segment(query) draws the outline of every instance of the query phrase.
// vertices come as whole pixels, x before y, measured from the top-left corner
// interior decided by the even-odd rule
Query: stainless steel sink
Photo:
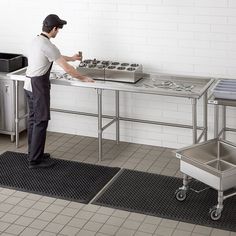
[[[180,160],[180,170],[187,175],[199,180],[204,183],[218,190],[223,191],[236,186],[236,147],[234,144],[221,140],[213,139],[203,143],[190,146],[189,147],[177,150],[176,155]]]
[[[183,201],[187,198],[187,193],[190,189],[189,184],[191,181],[191,177],[206,184],[211,187],[218,191],[218,204],[210,209],[210,216],[212,220],[219,220],[223,209],[223,201],[228,198],[236,195],[236,190],[232,193],[224,195],[224,191],[236,187],[236,145],[223,140],[217,139],[213,139],[202,143],[183,148],[176,151],[176,157],[180,158],[180,170],[183,174],[183,186],[176,190],[175,196],[178,201]]]

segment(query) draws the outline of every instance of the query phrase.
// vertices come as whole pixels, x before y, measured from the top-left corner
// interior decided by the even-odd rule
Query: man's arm
[[[68,56],[62,55],[62,57],[67,61],[74,61],[78,60],[81,61],[82,59],[82,57],[78,54],[76,54],[72,56]]]
[[[94,82],[94,80],[88,77],[81,75],[74,67],[67,63],[67,62],[64,58],[64,56],[61,56],[60,58],[55,61],[65,72],[69,74],[73,77],[78,79],[84,82]]]

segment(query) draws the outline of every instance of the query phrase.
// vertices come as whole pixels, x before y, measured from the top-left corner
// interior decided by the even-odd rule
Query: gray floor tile
[[[172,235],[173,236],[190,236],[191,234],[191,232],[187,231],[179,230],[181,229],[178,229],[174,230],[174,231]]]
[[[103,233],[107,235],[112,235],[110,236],[115,235],[116,231],[117,232],[119,228],[120,227],[111,225],[105,224],[104,224],[99,231],[99,232]]]
[[[49,207],[50,203],[40,202],[36,202],[32,207],[32,209],[42,210],[43,211]]]
[[[50,232],[45,231],[41,231],[38,235],[39,236],[60,236],[58,234]]]
[[[97,212],[99,215],[99,213],[102,214],[108,215],[112,215],[115,210],[115,209],[110,208],[106,207],[100,207]]]
[[[126,211],[119,210],[115,210],[112,215],[112,216],[122,218],[127,218],[130,214],[130,212]]]
[[[194,224],[187,223],[183,222],[179,222],[178,226],[177,224],[177,229],[179,229],[192,232],[195,226]]]
[[[51,205],[47,207],[45,211],[57,214],[58,212],[59,214],[62,210],[63,212],[63,209],[66,207],[57,205],[54,204],[51,204]]]
[[[161,224],[160,222],[160,226],[172,228],[176,228],[179,222],[177,221],[166,219],[162,219]]]
[[[87,206],[86,204],[83,208],[84,211],[94,212],[94,213],[98,211],[100,207],[100,206],[89,204]]]
[[[37,217],[41,214],[42,214],[42,211],[40,210],[32,209],[27,210],[23,215],[25,216],[32,217],[34,218]]]
[[[92,222],[91,221],[87,222],[84,226],[83,229],[91,231],[98,232],[102,226],[103,224],[102,223]]]
[[[133,235],[138,236],[152,236],[152,234],[147,233],[139,231],[138,231]]]
[[[1,221],[9,223],[12,223],[16,221],[19,217],[19,215],[12,214],[10,213],[6,213],[2,218],[1,216]]]
[[[121,228],[117,231],[116,236],[133,236],[135,234],[135,230],[128,229],[122,228]]]
[[[95,214],[92,212],[90,212],[82,210],[78,212],[75,217],[77,218],[86,219],[84,220],[89,220],[91,218],[93,218],[91,217]]]
[[[51,203],[52,205],[53,201],[54,203],[56,199],[51,197],[46,196],[42,196],[42,199],[41,197],[39,201],[42,202]]]
[[[67,208],[65,208],[59,213],[62,215],[71,216],[72,217],[76,215],[79,211],[79,209],[66,207]]]
[[[228,231],[226,231],[218,229],[213,229],[211,233],[212,236],[230,236],[230,232]]]
[[[162,220],[162,218],[151,216],[146,216],[143,222],[146,223],[150,224],[159,225]]]
[[[0,232],[5,231],[10,225],[10,223],[0,221]]]
[[[75,202],[70,202],[67,206],[68,208],[79,209],[80,209],[82,208],[86,205],[81,203]]]
[[[107,221],[106,224],[107,224],[120,227],[125,221],[125,219],[123,218],[111,216]]]
[[[7,198],[8,199],[9,196],[8,195],[0,194],[0,202],[4,202]]]
[[[77,234],[80,230],[80,229],[75,227],[69,226],[65,226],[60,232],[60,234],[68,236],[73,236]]]
[[[51,222],[52,223],[50,223],[46,226],[44,230],[49,232],[58,233],[61,231],[64,226],[64,225]]]
[[[18,206],[15,206],[8,212],[16,215],[21,215],[25,213],[28,209],[28,208],[23,207],[16,205]]]
[[[166,236],[171,236],[174,231],[174,229],[172,228],[167,227],[163,226],[159,226],[155,232],[155,235]]]
[[[128,220],[138,221],[139,222],[143,222],[146,216],[147,215],[136,213],[131,213],[128,218]]]
[[[15,206],[10,204],[4,203],[0,203],[0,208],[2,212],[8,212]]]
[[[210,235],[210,234],[212,230],[212,228],[198,225],[196,225],[193,230],[194,233],[199,233],[205,235]]]
[[[39,201],[42,197],[41,195],[37,194],[36,194],[31,193],[27,195],[25,199],[27,199],[35,201]]]
[[[83,228],[83,226],[89,221],[85,219],[75,218],[74,218],[67,224],[70,226],[76,227],[79,228]]]
[[[6,214],[5,212],[1,212],[0,210],[0,218]],[[13,212],[13,214],[14,214],[14,213]]]
[[[55,205],[64,206],[64,207],[68,205],[70,202],[66,200],[60,199],[56,199],[54,202]]]
[[[2,234],[1,232],[1,236],[13,236],[13,234],[11,234],[3,232]]]
[[[17,197],[13,196],[10,197],[5,200],[5,203],[8,203],[14,205],[18,204],[21,200],[22,202],[22,198]]]
[[[10,225],[6,230],[5,233],[7,233],[15,235],[19,235],[25,228],[24,226],[18,225],[12,224],[14,225]]]
[[[1,192],[2,194],[10,196],[14,194],[16,191],[16,190],[9,189],[3,188]]]
[[[89,220],[100,223],[105,223],[109,218],[109,216],[108,215],[98,214],[94,214],[92,218]]]
[[[124,228],[135,230],[136,230],[140,227],[141,223],[141,222],[136,221],[132,220],[129,220],[129,219],[125,221],[122,226]]]
[[[95,232],[86,230],[82,230],[75,236],[93,236],[97,233]]]
[[[18,218],[15,222],[15,224],[21,225],[22,226],[26,226],[30,225],[33,221],[35,219],[28,217],[22,216]]]
[[[46,221],[52,221],[57,215],[53,213],[48,212],[44,212],[38,216],[38,220],[39,219]]]
[[[144,232],[152,234],[154,233],[158,226],[153,224],[143,223],[142,223],[138,229],[138,231]]]
[[[64,225],[68,223],[72,218],[73,217],[62,215],[57,215],[53,220],[52,222],[60,224],[64,224]]]
[[[22,236],[35,236],[39,234],[41,232],[39,230],[31,228],[27,228],[19,235]]]
[[[33,228],[41,230],[45,228],[48,224],[50,222],[46,221],[40,220],[39,219],[35,219],[30,225],[31,228]]]
[[[96,236],[107,236],[107,234],[99,233],[97,233]]]
[[[29,208],[33,206],[36,202],[35,200],[25,199],[24,199],[18,204],[23,207],[28,207]]]

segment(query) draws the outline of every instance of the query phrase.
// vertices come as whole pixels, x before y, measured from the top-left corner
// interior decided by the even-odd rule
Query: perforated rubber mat
[[[175,197],[175,191],[182,186],[182,179],[180,178],[171,177],[148,173],[130,170],[124,170],[118,177],[92,204],[100,205],[123,210],[152,215],[159,217],[196,224],[223,229],[226,230],[236,231],[236,196],[229,198],[224,201],[224,207],[221,218],[220,220],[216,221],[211,220],[208,210],[217,204],[217,191],[210,189],[198,193],[191,191],[188,192],[187,198],[183,202],[179,202]],[[198,190],[203,189],[207,186],[199,182],[192,182],[189,186]]]
[[[57,163],[52,168],[42,169],[29,169],[28,166],[27,155],[22,153],[10,152],[4,152],[0,157],[0,187],[6,187],[27,192],[35,193],[47,196],[55,197],[68,200],[81,202],[82,203],[88,203],[111,179],[119,170],[119,168],[114,168],[71,161],[56,159],[53,160]]]

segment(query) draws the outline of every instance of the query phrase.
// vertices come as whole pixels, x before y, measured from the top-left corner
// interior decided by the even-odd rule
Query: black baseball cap
[[[48,15],[44,20],[43,23],[44,26],[49,27],[57,27],[62,28],[63,26],[63,25],[67,24],[67,21],[60,19],[57,15],[53,14]]]

